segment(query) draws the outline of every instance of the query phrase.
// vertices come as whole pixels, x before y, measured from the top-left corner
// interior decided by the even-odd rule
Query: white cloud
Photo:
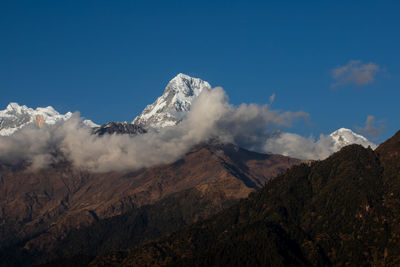
[[[384,126],[382,125],[382,121],[378,121],[378,122],[375,121],[375,117],[371,115],[368,115],[366,121],[365,125],[364,127],[356,126],[356,130],[362,134],[367,136],[373,139],[377,139],[381,133],[384,129]],[[377,123],[380,126],[376,126]]]
[[[218,139],[222,143],[232,143],[251,150],[285,155],[302,159],[324,159],[337,150],[331,137],[322,134],[317,141],[312,137],[306,138],[296,134],[283,132],[285,128],[290,128],[294,120],[309,118],[306,112],[283,112],[270,109],[269,105],[243,104],[236,106],[229,104],[227,95],[222,88],[215,88],[211,90],[204,90],[193,103],[191,110],[178,126],[164,128],[155,133],[151,131],[145,134],[136,136],[122,135],[105,135],[100,137],[91,133],[91,129],[83,125],[82,119],[77,112],[70,120],[52,125],[45,125],[40,129],[34,125],[26,127],[10,136],[0,136],[0,162],[4,164],[17,164],[26,161],[33,169],[45,167],[66,159],[72,162],[75,167],[86,169],[95,172],[103,172],[135,169],[173,162],[181,157],[195,145],[205,141]],[[380,129],[374,126],[374,116],[368,116],[366,124],[360,132],[376,135],[380,133]]]
[[[228,98],[223,88],[216,88],[210,91],[205,89],[194,102],[191,110],[183,121],[175,127],[167,127],[158,131],[132,137],[128,135],[105,135],[101,137],[92,134],[90,129],[82,126],[82,119],[77,113],[68,121],[59,123],[53,126],[45,126],[40,129],[34,126],[24,128],[13,135],[0,137],[0,162],[14,164],[24,161],[30,163],[32,168],[41,168],[57,162],[65,157],[71,161],[76,167],[88,169],[97,172],[134,169],[172,162],[180,157],[194,145],[208,140],[217,138],[222,142],[232,142],[247,148],[261,150],[266,140],[276,130],[290,126],[293,120],[300,118],[306,118],[308,114],[301,112],[282,112],[270,110],[268,105],[245,104],[235,107],[228,103]]]
[[[332,77],[337,81],[331,85],[334,87],[340,86],[348,84],[355,84],[359,86],[362,86],[373,82],[375,78],[376,73],[380,71],[380,66],[372,62],[364,64],[359,60],[350,60],[347,64],[343,66],[339,66],[332,70]]]
[[[320,135],[319,140],[316,140],[312,137],[306,138],[296,134],[290,133],[280,133],[268,139],[265,143],[264,147],[264,151],[287,156],[295,157],[301,159],[323,159],[327,157],[336,151],[333,140],[330,136]]]

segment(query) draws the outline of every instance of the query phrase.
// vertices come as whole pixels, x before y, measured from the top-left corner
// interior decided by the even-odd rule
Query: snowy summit
[[[185,115],[190,109],[193,101],[204,89],[208,90],[212,89],[209,83],[198,78],[194,78],[184,74],[180,73],[169,82],[161,96],[152,104],[147,106],[140,115],[135,118],[132,123],[140,126],[144,128],[158,128],[176,125]]]
[[[344,128],[341,128],[328,135],[332,138],[333,142],[333,149],[334,151],[338,151],[345,146],[352,144],[358,144],[363,146],[366,147],[370,146],[372,149],[376,149],[376,145],[363,136],[355,133],[352,130]]]

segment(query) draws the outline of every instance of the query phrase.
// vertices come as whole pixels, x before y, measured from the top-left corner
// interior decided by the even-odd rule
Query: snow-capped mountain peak
[[[145,128],[157,128],[176,125],[186,114],[189,110],[193,101],[204,89],[208,90],[212,89],[209,83],[198,78],[194,78],[184,74],[180,73],[168,83],[162,95],[152,104],[147,106],[140,115],[135,118],[132,123]]]
[[[352,130],[345,128],[340,128],[329,135],[332,139],[334,143],[334,151],[338,151],[339,150],[343,147],[352,144],[359,144],[365,147],[371,146],[370,147],[375,150],[376,146],[376,145],[363,136],[353,132]]]
[[[20,110],[24,107],[26,108],[26,106],[19,106],[17,103],[13,102],[12,102],[8,104],[6,108],[6,111],[13,111],[20,112]]]
[[[6,109],[0,111],[0,136],[7,136],[12,134],[23,127],[30,124],[35,124],[39,127],[41,127],[45,124],[53,125],[58,121],[71,119],[73,113],[69,112],[65,114],[61,114],[55,110],[52,106],[44,107],[39,107],[35,109],[35,110],[24,105],[20,105],[14,102],[12,102],[7,105]],[[90,127],[98,126],[89,120],[85,120],[84,124]]]

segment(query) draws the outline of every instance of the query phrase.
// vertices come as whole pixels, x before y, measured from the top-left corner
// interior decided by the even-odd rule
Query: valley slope
[[[100,220],[127,213],[147,205],[151,205],[173,194],[189,194],[186,198],[201,198],[200,208],[194,208],[187,222],[192,222],[215,213],[231,205],[261,187],[270,179],[295,164],[301,163],[299,160],[277,155],[261,154],[245,150],[233,145],[203,144],[195,147],[181,159],[171,164],[128,172],[91,173],[73,168],[68,162],[61,163],[48,169],[32,172],[22,168],[3,166],[0,171],[1,185],[0,204],[2,208],[0,216],[2,222],[0,243],[3,249],[3,256],[11,251],[16,255],[16,265],[18,265],[18,254],[23,253],[29,256],[49,253],[58,246],[58,242],[64,239],[73,230],[88,226]],[[186,222],[167,229],[175,230]],[[162,221],[161,217],[152,219]],[[11,259],[2,259],[11,263]],[[158,236],[166,232],[162,230]]]
[[[250,194],[249,198],[211,218],[152,242],[147,243],[129,251],[122,251],[100,256],[91,262],[89,266],[398,266],[400,262],[400,229],[399,225],[400,211],[400,132],[374,150],[357,145],[348,146],[324,160],[292,167],[289,171],[272,180],[260,191]]]

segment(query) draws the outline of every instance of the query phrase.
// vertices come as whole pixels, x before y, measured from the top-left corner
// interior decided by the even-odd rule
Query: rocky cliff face
[[[40,128],[42,128],[44,126],[45,122],[44,116],[41,114],[39,114],[35,116],[35,120],[34,121],[36,125]]]
[[[126,122],[109,122],[109,123],[96,127],[93,128],[93,133],[100,136],[107,134],[127,134],[132,135],[143,134],[147,132],[144,128],[138,125]]]

